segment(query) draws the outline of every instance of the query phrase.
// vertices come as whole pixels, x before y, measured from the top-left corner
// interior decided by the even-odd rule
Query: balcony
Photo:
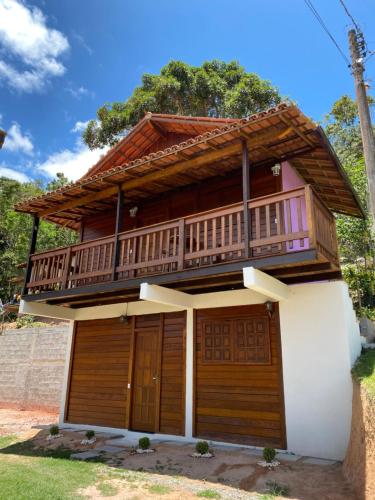
[[[223,266],[230,263],[252,262],[259,261],[259,267],[263,269],[287,268],[303,264],[320,265],[320,269],[338,270],[339,266],[334,217],[310,186],[300,188],[228,206],[174,220],[113,235],[106,237],[32,255],[30,277],[26,285],[26,298],[36,294],[58,296],[60,292],[87,290],[94,285],[104,285],[121,281],[123,290],[130,284],[150,276],[169,275],[179,281],[190,271],[189,276],[194,276],[194,271],[211,268],[204,275],[213,276],[223,271]],[[248,211],[248,217],[244,217],[245,204]],[[308,274],[315,271],[306,269]]]

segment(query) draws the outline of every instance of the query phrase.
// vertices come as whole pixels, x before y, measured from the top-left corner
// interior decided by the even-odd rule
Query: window
[[[202,322],[202,362],[207,363],[256,364],[271,364],[269,324],[269,318],[265,316],[251,318],[231,320],[212,320]]]

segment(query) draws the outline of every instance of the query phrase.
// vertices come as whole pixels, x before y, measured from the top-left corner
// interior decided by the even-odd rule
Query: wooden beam
[[[217,150],[206,152],[187,160],[183,160],[172,164],[168,167],[158,167],[162,169],[153,173],[125,181],[121,184],[121,188],[127,191],[141,187],[149,183],[174,175],[182,173],[186,170],[201,167],[199,166],[219,160],[225,157],[241,153],[242,149],[241,143],[235,143]],[[87,195],[54,207],[40,211],[38,215],[41,217],[90,203],[94,201],[107,198],[117,193],[117,188],[115,186],[105,189],[100,192]],[[275,137],[277,131],[271,130],[252,138],[250,137],[247,142],[249,148],[251,149],[267,143],[267,141]],[[150,163],[156,160],[146,160],[143,164]],[[130,169],[140,166],[139,164],[132,167],[127,167]],[[177,154],[177,152],[167,154]],[[124,172],[128,171],[125,167]]]
[[[113,260],[112,281],[117,280],[117,274],[116,270],[119,264],[120,252],[120,242],[118,236],[122,231],[123,227],[124,209],[124,193],[120,186],[118,186],[117,204],[116,211],[115,231],[114,238],[114,256]]]
[[[142,283],[140,289],[139,299],[169,306],[174,306],[180,308],[189,308],[193,307],[193,302],[194,298],[190,295],[186,293],[171,289],[161,286],[153,284],[146,283]]]
[[[248,148],[246,140],[241,139],[242,147],[242,178],[243,200],[244,226],[244,258],[249,258],[250,254],[250,246],[251,228],[250,211],[248,207],[248,201],[250,198],[250,173],[248,153]]]
[[[279,117],[282,122],[286,124],[289,128],[292,128],[295,133],[305,142],[312,147],[313,147],[317,146],[299,130],[298,127],[294,126],[289,119],[281,115]]]
[[[28,256],[27,265],[23,289],[23,294],[27,294],[28,290],[27,285],[30,280],[32,268],[32,264],[31,257],[35,252],[36,247],[37,237],[39,226],[39,218],[36,214],[33,217],[33,223]]]
[[[247,267],[243,269],[243,274],[244,286],[247,288],[257,292],[275,301],[278,301],[287,299],[289,295],[289,287],[277,279],[253,267]]]

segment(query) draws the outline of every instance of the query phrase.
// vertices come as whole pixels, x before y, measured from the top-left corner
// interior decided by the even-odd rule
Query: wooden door
[[[160,329],[154,328],[135,331],[135,349],[133,367],[134,365],[132,389],[131,429],[136,431],[153,432],[157,430],[159,419],[160,383],[161,332]]]

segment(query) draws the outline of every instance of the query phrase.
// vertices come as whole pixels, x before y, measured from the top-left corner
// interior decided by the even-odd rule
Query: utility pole
[[[368,187],[369,195],[368,197],[369,211],[372,217],[372,227],[375,234],[375,139],[371,121],[371,117],[367,97],[366,89],[363,77],[365,68],[364,65],[364,47],[363,34],[354,29],[348,32],[349,37],[349,41],[352,63],[352,68],[355,84],[356,99],[357,103],[362,141],[368,181]]]

